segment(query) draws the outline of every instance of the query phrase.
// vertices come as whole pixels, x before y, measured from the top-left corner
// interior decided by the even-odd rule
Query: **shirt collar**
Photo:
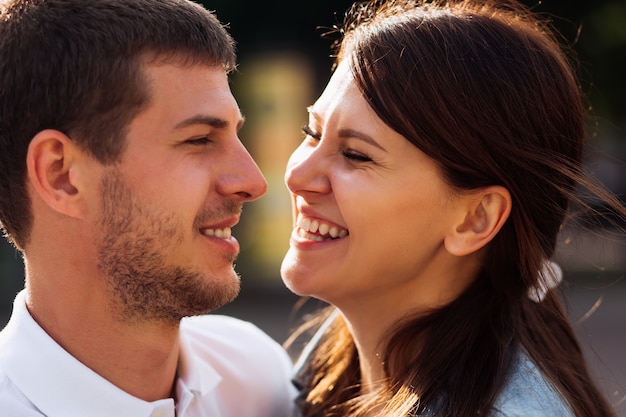
[[[178,371],[177,393],[178,403],[176,407],[177,411],[177,415],[183,416],[194,398],[205,396],[214,390],[222,380],[222,376],[205,360],[201,360],[195,352],[193,339],[188,336],[184,331],[185,326],[187,319],[183,319],[181,323],[180,340],[180,354],[177,373]]]

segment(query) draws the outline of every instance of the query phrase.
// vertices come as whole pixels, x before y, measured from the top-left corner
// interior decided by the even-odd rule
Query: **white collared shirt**
[[[294,415],[295,388],[291,385],[292,364],[284,350],[272,339],[252,324],[227,316],[209,315],[182,319],[180,330],[180,344],[181,350],[178,369],[177,404],[171,399],[147,402],[128,394],[97,374],[73,357],[53,340],[33,319],[26,308],[23,290],[16,298],[11,319],[0,333],[0,408],[2,417],[172,417],[230,417],[290,417]]]

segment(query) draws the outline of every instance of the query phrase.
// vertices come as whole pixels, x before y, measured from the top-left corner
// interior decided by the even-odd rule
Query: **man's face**
[[[257,199],[265,193],[267,185],[261,173],[237,136],[242,119],[238,106],[230,91],[226,73],[219,67],[162,65],[149,65],[145,68],[151,99],[149,106],[132,121],[127,132],[127,145],[120,162],[106,169],[102,178],[102,209],[100,225],[103,234],[99,247],[99,268],[110,284],[121,317],[127,320],[152,319],[176,322],[184,316],[203,313],[215,309],[232,300],[239,292],[239,278],[232,267],[239,250],[239,243],[231,234],[231,227],[238,223],[243,202]]]

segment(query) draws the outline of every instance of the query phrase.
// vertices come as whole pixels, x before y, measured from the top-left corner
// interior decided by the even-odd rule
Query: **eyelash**
[[[356,162],[372,162],[371,158],[368,157],[364,155],[357,153],[353,153],[346,151],[341,151],[341,154],[346,158],[352,160]]]
[[[307,136],[309,136],[317,140],[320,140],[321,138],[321,134],[314,132],[309,126],[305,125],[303,126],[302,127],[302,132]]]
[[[372,162],[371,158],[368,157],[359,153],[353,153],[342,149],[341,154],[346,158],[356,162]],[[305,125],[302,128],[303,133],[308,136],[318,141],[321,140],[321,134],[314,132],[309,126]]]

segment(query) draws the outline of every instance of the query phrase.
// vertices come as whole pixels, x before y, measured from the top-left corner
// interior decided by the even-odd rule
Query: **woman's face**
[[[306,137],[289,159],[285,179],[292,198],[294,225],[289,249],[282,263],[281,273],[286,285],[295,293],[319,298],[342,308],[367,303],[368,308],[402,308],[404,303],[414,305],[419,298],[429,303],[442,301],[454,284],[451,272],[454,257],[444,248],[444,238],[459,222],[458,197],[444,181],[436,163],[403,137],[381,121],[362,96],[345,61],[337,69],[325,90],[309,111],[309,122],[305,129]]]

